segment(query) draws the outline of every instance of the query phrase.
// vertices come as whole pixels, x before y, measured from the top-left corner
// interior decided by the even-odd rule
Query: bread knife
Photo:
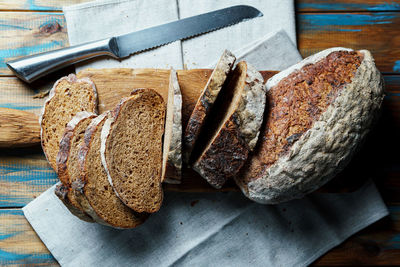
[[[170,43],[174,41],[189,38],[212,31],[263,15],[260,11],[253,7],[244,5],[238,5],[199,15],[182,19],[161,25],[130,33],[118,36],[51,51],[25,57],[7,62],[7,66],[14,72],[17,77],[29,83],[45,75],[69,65],[99,56],[109,56],[120,59],[127,57],[130,55],[138,53]]]

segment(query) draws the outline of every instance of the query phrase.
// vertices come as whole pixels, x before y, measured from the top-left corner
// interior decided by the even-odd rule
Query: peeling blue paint
[[[39,10],[37,11],[46,10],[59,10],[59,8],[47,6],[43,6],[37,5],[35,4],[35,0],[27,0],[25,6],[27,10]]]
[[[23,211],[20,209],[4,209],[0,210],[0,216],[4,215],[2,214],[11,215],[16,215],[23,216]]]
[[[1,265],[6,264],[13,264],[17,263],[14,261],[19,261],[24,260],[23,264],[30,264],[44,262],[42,263],[49,262],[54,262],[54,259],[51,254],[21,254],[10,252],[0,249],[0,263]]]
[[[395,61],[395,63],[393,67],[393,71],[396,72],[400,72],[400,60],[396,60],[398,61]]]
[[[45,43],[30,45],[29,44],[21,46],[21,44],[11,44],[13,43],[7,44],[9,48],[0,50],[0,68],[6,68],[5,62],[9,59],[12,58],[21,56],[25,56],[48,51],[58,48],[64,47],[65,45],[63,41],[59,41],[55,40],[55,41]]]
[[[387,2],[383,4],[372,5],[366,4],[339,3],[335,2],[336,3],[299,3],[298,7],[301,9],[305,9],[324,10],[328,11],[351,10],[357,10],[380,11],[396,11],[400,10],[400,4],[392,1],[391,2]]]
[[[2,103],[1,105],[0,103],[0,108],[6,108],[22,110],[31,110],[40,108],[43,107],[39,105],[37,106],[29,106],[19,105],[15,103]]]
[[[11,29],[26,30],[32,30],[32,28],[28,28],[23,26],[13,25],[2,23],[0,20],[0,31],[3,30]]]
[[[302,30],[315,31],[315,30],[320,31],[360,31],[363,29],[356,26],[361,26],[381,24],[389,24],[393,23],[393,20],[397,18],[397,14],[393,13],[375,13],[373,14],[299,14],[300,19],[301,21],[300,25]],[[347,29],[342,26],[355,27]]]
[[[360,32],[363,30],[359,29],[336,29],[334,30],[345,32]]]
[[[10,238],[15,236],[21,233],[20,230],[19,232],[15,232],[7,234],[0,233],[0,240],[2,240]]]
[[[398,234],[396,235],[386,242],[385,249],[385,250],[396,249],[400,249],[400,234]]]

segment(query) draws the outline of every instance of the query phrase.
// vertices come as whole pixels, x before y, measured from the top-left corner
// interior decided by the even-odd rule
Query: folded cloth
[[[46,246],[62,266],[122,266],[127,265],[150,266],[186,266],[190,265],[211,266],[305,266],[359,230],[387,215],[388,211],[373,183],[369,182],[356,192],[343,194],[312,194],[305,198],[274,206],[255,204],[238,192],[220,193],[188,193],[166,192],[164,202],[160,211],[150,217],[146,223],[135,229],[127,230],[116,230],[100,225],[83,222],[71,215],[54,194],[54,186],[23,208],[25,216]],[[302,59],[294,44],[295,39],[293,7],[293,0],[279,1],[268,0],[253,1],[247,0],[240,3],[254,5],[262,11],[267,18],[253,24],[259,30],[253,32],[245,25],[235,25],[217,32],[181,42],[175,42],[167,46],[134,56],[120,62],[116,60],[99,60],[80,67],[155,67],[182,66],[205,67],[213,63],[225,47],[232,49],[239,59],[247,60],[260,69],[271,69],[280,70]],[[207,0],[192,2],[184,0],[167,0],[147,1],[138,0],[134,1],[101,1],[69,7],[65,11],[71,44],[76,44],[99,38],[110,36],[118,23],[116,32],[120,33],[150,26],[154,19],[159,19],[153,24],[160,24],[178,15],[188,16],[239,3],[238,1],[219,1]],[[268,23],[280,19],[280,23],[270,28]],[[283,30],[271,33],[278,26],[283,26]],[[237,41],[246,36],[246,41]],[[145,18],[143,23],[138,17]]]

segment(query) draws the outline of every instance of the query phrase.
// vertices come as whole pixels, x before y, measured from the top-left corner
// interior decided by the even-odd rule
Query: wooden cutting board
[[[92,79],[96,85],[98,93],[99,105],[99,112],[102,113],[115,107],[122,97],[127,97],[134,88],[151,88],[155,90],[167,101],[169,78],[169,70],[159,69],[86,69],[77,74],[78,78],[84,77],[88,77]],[[178,80],[181,88],[183,100],[182,121],[184,130],[186,128],[186,124],[199,96],[212,72],[210,69],[196,69],[192,70],[177,70]],[[184,168],[182,185],[165,185],[165,189],[173,191],[190,191],[194,192],[215,191],[212,187],[194,171],[188,168]],[[231,181],[219,191],[227,191],[238,190],[232,181]],[[277,72],[270,71],[261,71],[265,81]]]

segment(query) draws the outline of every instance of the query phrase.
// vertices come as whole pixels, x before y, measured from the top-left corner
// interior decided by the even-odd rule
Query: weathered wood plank
[[[400,0],[394,0],[390,1],[384,0],[371,0],[367,1],[363,0],[309,0],[297,0],[296,3],[296,7],[297,11],[302,12],[316,11],[320,12],[333,11],[400,11]]]
[[[62,10],[62,7],[80,3],[92,1],[90,0],[2,0],[0,3],[0,10],[20,10],[43,11],[51,11]]]
[[[393,11],[400,10],[400,0],[395,0],[390,1],[382,0],[372,0],[368,1],[362,0],[318,0],[320,1],[312,0],[298,0],[296,3],[297,10],[301,12],[316,11],[322,12],[327,11]],[[44,11],[61,11],[63,6],[92,1],[93,0],[3,0],[0,4],[0,10],[21,10]]]
[[[45,97],[39,98],[34,97],[40,92],[39,88],[35,89],[35,87],[27,84],[15,77],[0,77],[0,108],[9,108],[22,110],[33,113],[40,116],[40,112],[45,100]],[[49,89],[51,85],[45,87],[43,90]]]
[[[327,48],[335,46],[339,46],[348,47],[356,49],[367,49],[371,51],[376,61],[378,67],[382,72],[393,73],[400,73],[400,50],[397,48],[400,43],[400,13],[394,12],[380,12],[376,13],[353,13],[349,14],[337,13],[330,13],[318,14],[312,13],[298,14],[297,18],[298,30],[298,45],[303,56],[305,57]]]
[[[0,266],[9,265],[17,266],[31,264],[41,266],[57,266],[58,264],[36,234],[24,216],[22,210],[18,209],[8,209],[4,210],[0,210]]]
[[[371,226],[352,237],[317,261],[315,265],[341,265],[345,264],[370,265],[382,265],[390,263],[393,265],[400,264],[400,208],[396,205],[390,205],[389,209],[391,213],[389,217]],[[18,209],[7,209],[5,210],[0,210],[0,265],[11,264],[17,265],[22,264],[56,265],[56,262],[24,217],[22,211]]]
[[[0,207],[22,207],[38,196],[52,185],[58,180],[54,171],[52,171],[44,157],[40,154],[35,154],[35,155],[12,157],[0,157]]]
[[[62,14],[38,12],[34,13],[30,12],[26,12],[22,13],[18,12],[0,12],[0,75],[11,75],[12,73],[6,66],[6,62],[14,58],[38,53],[64,47],[68,45],[68,40],[65,20]]]
[[[337,247],[333,249],[319,259],[313,264],[316,266],[348,266],[352,265],[357,266],[400,266],[400,210],[399,203],[396,205],[389,205],[390,215],[353,236]]]

